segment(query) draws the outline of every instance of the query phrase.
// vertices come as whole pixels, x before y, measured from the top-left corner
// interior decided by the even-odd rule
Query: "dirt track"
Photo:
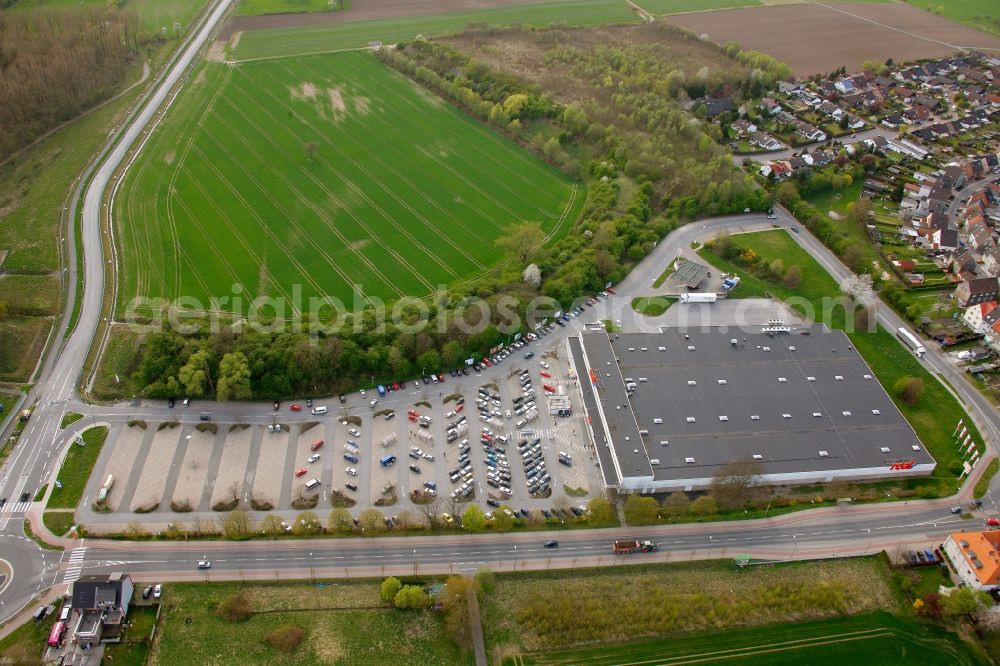
[[[1000,49],[1000,39],[902,3],[874,4],[839,4],[833,5],[780,5],[715,11],[672,16],[665,20],[721,43],[735,41],[743,47],[766,52],[791,66],[797,76],[828,72],[843,65],[850,71],[856,71],[863,61],[870,59],[883,61],[890,57],[898,61],[950,55],[959,47],[987,49]]]
[[[380,19],[429,15],[461,11],[483,9],[513,5],[538,3],[543,0],[352,0],[352,8],[346,11],[232,17],[222,29],[219,39],[227,40],[236,32],[277,28],[290,28],[314,25],[342,23]]]

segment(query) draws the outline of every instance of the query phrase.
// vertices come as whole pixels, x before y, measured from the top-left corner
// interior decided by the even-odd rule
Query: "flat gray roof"
[[[935,463],[843,331],[829,331],[822,327],[796,328],[790,333],[747,333],[724,328],[666,329],[656,334],[608,334],[599,330],[582,333],[582,343],[589,368],[580,371],[582,384],[588,384],[585,373],[592,367],[599,375],[596,390],[624,476],[648,477],[650,467],[655,481],[713,477],[718,467],[742,456],[758,456],[766,474],[792,474],[806,472],[867,469],[887,471],[892,463],[914,460],[917,465]],[[595,411],[584,401],[590,415]]]
[[[675,272],[672,277],[686,286],[692,289],[696,288],[708,275],[710,271],[708,267],[693,261],[688,260],[684,260]]]

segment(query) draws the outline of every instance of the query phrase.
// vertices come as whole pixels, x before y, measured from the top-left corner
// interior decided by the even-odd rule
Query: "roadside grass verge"
[[[69,510],[59,511],[46,510],[43,514],[43,523],[49,530],[53,534],[57,536],[64,536],[75,523],[75,516],[74,512]]]
[[[97,427],[86,430],[82,436],[85,445],[81,447],[75,443],[71,443],[57,478],[63,487],[54,487],[49,499],[48,508],[58,508],[75,509],[81,501],[84,490],[108,433],[108,427]]]
[[[289,0],[239,0],[234,14],[240,16],[291,13],[313,13],[330,11],[331,0],[297,0],[293,2]],[[342,0],[343,7],[332,11],[345,11],[351,8],[351,0]]]
[[[65,413],[61,422],[60,429],[64,429],[70,425],[78,421],[84,417],[84,415],[76,412],[69,411]]]
[[[989,488],[990,482],[999,470],[1000,472],[1000,459],[993,459],[990,463],[983,475],[977,482],[974,488],[974,497],[981,498],[986,495]]]
[[[665,282],[667,278],[675,272],[674,263],[672,260],[664,270],[654,281],[652,285],[653,288],[659,288]]]
[[[308,581],[271,583],[187,583],[166,585],[163,593],[160,626],[150,657],[153,662],[165,666],[218,663],[290,665],[332,663],[362,666],[374,664],[472,664],[471,654],[463,654],[446,635],[444,613],[400,611],[384,606],[379,596],[379,580],[313,583]],[[305,631],[304,641],[292,652],[285,655],[263,642],[264,635],[283,625],[297,625]],[[242,592],[249,600],[254,612],[249,619],[236,623],[223,620],[215,611],[219,602]]]
[[[982,439],[958,401],[896,338],[894,334],[880,326],[872,333],[853,330],[853,321],[847,322],[847,316],[843,307],[828,308],[829,314],[823,323],[830,327],[844,330],[859,353],[867,363],[938,464],[932,478],[945,479],[957,490],[957,477],[962,471],[962,458],[952,436],[959,419],[964,419],[978,449],[983,453]],[[777,280],[761,278],[750,274],[747,268],[724,261],[708,248],[700,255],[721,270],[734,271],[754,290],[759,285],[775,296],[789,301],[793,308],[810,317],[824,312],[824,303],[840,296],[839,284],[824,270],[782,229],[731,236],[731,243],[741,251],[752,250],[766,262],[781,258],[786,270],[793,265],[802,269],[800,286],[793,291]],[[892,395],[893,386],[903,377],[914,377],[924,380],[924,393],[915,406],[906,405]],[[742,283],[737,290],[748,286]]]

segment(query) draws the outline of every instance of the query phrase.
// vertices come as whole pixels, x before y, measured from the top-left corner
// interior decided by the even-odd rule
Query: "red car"
[[[439,383],[445,381],[443,374],[439,374],[437,375],[438,381]]]
[[[417,417],[418,415],[417,411],[413,409],[409,409],[408,411],[408,415],[413,417]]]
[[[612,295],[616,293],[614,289],[610,287],[609,287],[605,290],[612,294]]]
[[[542,377],[547,378],[551,378],[551,374],[547,372],[543,371],[541,371],[540,374]]]
[[[989,517],[985,519],[985,524],[988,526],[995,527],[1000,526],[1000,519],[993,517]]]
[[[311,451],[315,451],[319,449],[323,446],[324,442],[323,440],[316,440],[311,446]]]
[[[408,417],[408,419],[412,422],[417,422],[418,418],[415,414],[410,414]]]
[[[295,477],[300,477],[306,474],[308,470],[304,468],[300,468],[295,471]]]
[[[543,384],[543,388],[546,392],[555,394],[555,388],[552,386],[548,384]]]
[[[483,361],[484,364],[488,367],[492,367],[493,365],[493,363],[488,359],[484,358]]]
[[[298,412],[301,411],[301,406],[297,404],[293,404],[292,406],[291,404],[290,410],[294,412]]]
[[[393,390],[396,391],[400,390],[400,386],[399,383],[395,383],[391,386],[393,386]]]
[[[458,412],[462,412],[464,408],[464,404],[460,404],[456,407],[455,411]]]

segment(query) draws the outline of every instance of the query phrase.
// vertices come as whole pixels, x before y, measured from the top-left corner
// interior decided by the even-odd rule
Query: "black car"
[[[149,599],[152,593],[152,586],[147,586],[143,589],[142,594],[142,598],[145,599]]]
[[[558,542],[554,540],[548,540],[543,543],[544,548],[558,548]]]
[[[341,404],[345,404],[346,403],[346,399],[345,395],[341,394],[339,396],[339,400]]]
[[[169,400],[168,398],[168,407],[170,408],[174,408],[175,404],[175,400],[174,398],[170,398]]]
[[[0,498],[0,507],[2,507],[6,504],[7,500],[6,496],[2,498]]]
[[[425,385],[429,385],[431,382],[430,378],[427,376],[426,376],[422,378],[422,380]]]
[[[274,401],[273,402],[273,410],[276,411],[280,409],[280,401],[276,400]]]
[[[357,490],[357,485],[353,483],[347,482],[349,483],[345,483],[345,487],[346,487],[350,490],[356,492]]]
[[[414,473],[419,475],[421,473],[421,469],[418,466],[414,465],[410,465],[409,468]]]
[[[525,517],[528,517],[529,515],[529,511],[525,508],[521,508],[520,511],[521,515]]]
[[[470,373],[469,372],[468,367],[463,367],[462,370],[462,374],[466,376]]]
[[[20,497],[20,502],[25,502],[29,500],[30,496],[29,492],[24,492]]]
[[[547,519],[552,517],[552,514],[546,509],[542,509],[541,511],[544,517]]]
[[[306,404],[307,408],[312,408],[313,406],[313,401],[311,398],[307,398],[306,400]]]
[[[492,499],[486,500],[488,505],[495,508],[499,508],[500,507],[500,503],[496,500]]]

